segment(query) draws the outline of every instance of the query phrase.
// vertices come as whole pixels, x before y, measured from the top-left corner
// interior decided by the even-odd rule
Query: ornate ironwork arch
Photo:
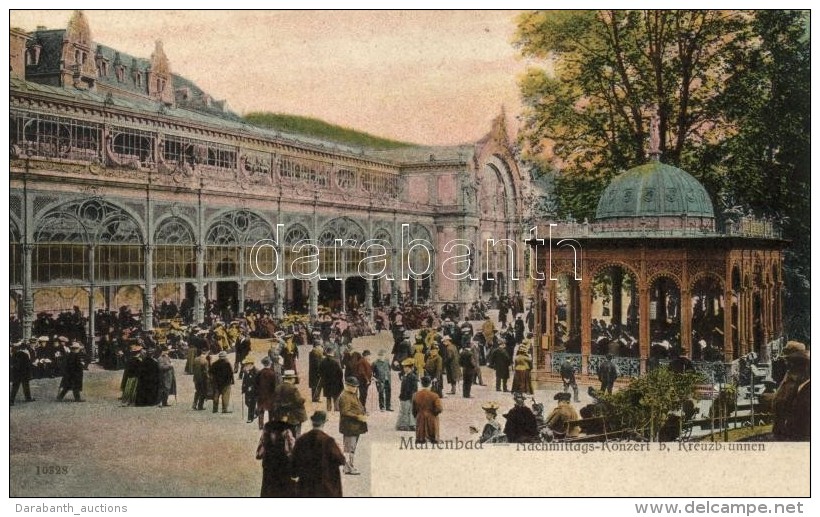
[[[589,276],[592,280],[605,269],[613,267],[619,267],[628,273],[632,275],[635,280],[638,287],[641,287],[641,276],[630,266],[623,262],[615,260],[610,260],[599,263],[595,263],[590,269]]]
[[[678,289],[682,291],[682,283],[679,278],[675,274],[668,271],[658,271],[650,276],[647,280],[646,286],[650,287],[658,280],[662,278],[667,278],[673,281]]]
[[[283,244],[286,246],[291,246],[300,241],[309,240],[310,236],[308,229],[303,224],[295,223],[288,227],[283,238]]]
[[[351,239],[355,241],[358,245],[365,241],[365,233],[361,225],[347,217],[341,217],[328,221],[320,231],[318,240],[322,246],[333,247],[335,239],[340,239],[344,240]]]
[[[373,238],[377,240],[389,242],[390,246],[394,246],[391,232],[387,228],[379,227],[375,232]]]
[[[229,245],[233,244],[252,245],[260,240],[271,239],[273,234],[270,224],[259,215],[249,210],[234,210],[222,213],[210,226],[205,239],[207,245]]]
[[[196,241],[194,233],[189,224],[179,217],[173,216],[165,219],[160,222],[158,227],[155,232],[154,244],[177,245],[194,245]]]
[[[41,243],[50,242],[97,243],[126,243],[139,244],[144,242],[141,228],[135,217],[123,208],[109,202],[98,199],[76,200],[58,206],[45,213],[35,225],[35,242]]]

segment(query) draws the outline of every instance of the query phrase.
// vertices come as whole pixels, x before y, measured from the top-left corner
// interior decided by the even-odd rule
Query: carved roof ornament
[[[92,40],[90,26],[82,10],[75,10],[68,24],[65,37],[72,42],[86,47],[90,47]]]
[[[170,76],[171,70],[169,61],[164,51],[162,40],[156,40],[155,45],[155,49],[151,56],[151,62],[150,69],[154,74]]]

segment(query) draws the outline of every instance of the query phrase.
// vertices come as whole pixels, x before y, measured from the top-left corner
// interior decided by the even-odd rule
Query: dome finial
[[[659,110],[657,106],[655,106],[654,114],[652,116],[650,124],[650,130],[649,155],[651,160],[656,162],[660,161],[661,152],[660,147],[660,125]]]

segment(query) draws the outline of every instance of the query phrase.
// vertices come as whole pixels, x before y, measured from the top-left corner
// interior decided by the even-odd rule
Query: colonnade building
[[[395,303],[400,292],[417,301],[465,306],[484,296],[518,289],[508,278],[522,269],[523,253],[515,253],[511,267],[503,246],[488,249],[481,245],[489,239],[521,241],[524,179],[500,115],[484,139],[466,145],[443,147],[408,146],[389,150],[373,150],[257,127],[243,120],[190,81],[174,73],[160,41],[149,59],[134,57],[94,41],[85,15],[76,11],[65,30],[10,31],[10,282],[12,310],[17,312],[27,338],[37,312],[80,309],[92,319],[98,309],[115,310],[124,304],[143,314],[144,328],[151,328],[151,309],[162,301],[193,303],[195,321],[202,321],[207,299],[227,304],[240,313],[246,298],[272,304],[279,315],[290,308],[316,315],[319,304],[345,309],[352,302],[368,310],[381,301]],[[485,280],[458,281],[441,274],[445,245],[461,238],[474,259],[469,268],[481,268]],[[361,258],[375,254],[362,252],[359,246],[370,238],[386,243],[381,265],[390,276],[372,280],[363,278],[358,268]],[[401,244],[403,227],[407,243],[414,239],[430,252],[434,268],[428,270],[426,253]],[[302,241],[314,243],[310,260],[292,246]],[[401,264],[426,274],[404,279]],[[317,268],[323,279],[306,277]],[[267,277],[279,265],[279,275]]]

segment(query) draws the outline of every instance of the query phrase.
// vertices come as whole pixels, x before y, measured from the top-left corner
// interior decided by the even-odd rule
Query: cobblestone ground
[[[54,402],[60,379],[41,379],[32,381],[32,392],[35,402],[17,403],[10,411],[10,495],[14,497],[56,496],[187,496],[258,497],[261,484],[261,464],[254,458],[259,436],[257,425],[244,423],[238,383],[234,386],[231,397],[232,414],[192,411],[193,377],[183,374],[184,360],[175,360],[178,394],[169,407],[121,407],[118,400],[122,371],[105,371],[92,365],[85,375],[85,403],[73,403],[69,394],[64,402]],[[495,392],[493,371],[482,367],[484,386],[474,386],[471,399],[462,399],[459,385],[456,395],[449,395],[447,385],[440,419],[442,439],[472,440],[468,426],[483,427],[484,417],[480,404],[491,399],[500,404],[499,419],[514,404],[509,394]],[[370,458],[371,444],[375,442],[394,443],[398,449],[401,437],[413,437],[412,433],[394,431],[398,411],[398,378],[394,372],[392,396],[394,412],[379,412],[375,387],[371,387],[367,405],[370,431],[361,438],[355,464],[363,474],[359,476],[343,476],[343,491],[346,496],[369,496],[371,479]],[[393,341],[387,332],[354,340],[354,349],[376,352],[383,347],[389,352]],[[549,409],[554,406],[553,395],[561,386],[553,385],[537,390],[534,397]],[[307,347],[301,350],[298,368],[303,380],[300,386],[306,399],[310,401],[307,385]],[[331,413],[324,430],[342,442],[338,430],[338,413]],[[258,361],[268,348],[268,341],[254,340],[253,355]],[[67,473],[48,474],[50,466],[67,467]],[[325,405],[308,402],[308,415]],[[582,385],[580,407],[590,401]]]

